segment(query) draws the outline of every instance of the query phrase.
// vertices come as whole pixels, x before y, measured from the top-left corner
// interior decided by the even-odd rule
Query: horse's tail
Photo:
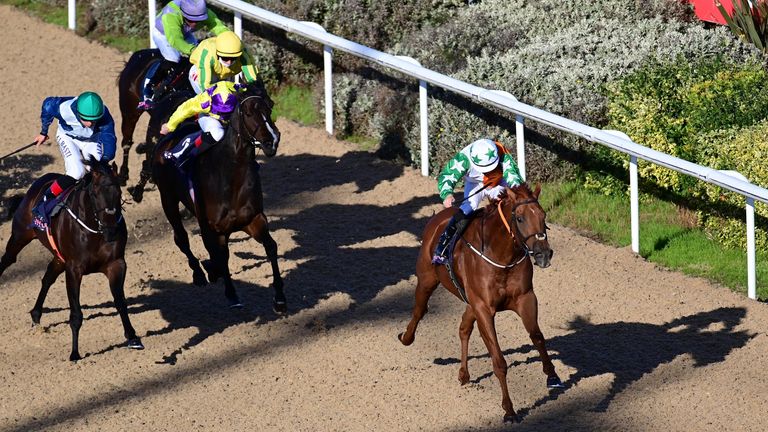
[[[22,194],[17,194],[7,200],[6,205],[6,213],[3,218],[4,222],[12,219],[16,211],[19,207],[24,197]]]

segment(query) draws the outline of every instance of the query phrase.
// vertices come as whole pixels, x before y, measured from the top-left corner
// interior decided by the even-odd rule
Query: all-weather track
[[[222,285],[194,286],[183,255],[176,249],[155,188],[151,188],[140,205],[128,200],[124,210],[130,232],[126,289],[132,321],[147,349],[140,351],[125,349],[121,326],[103,275],[86,276],[82,290],[85,319],[80,335],[81,362],[69,363],[70,332],[63,277],[52,286],[40,328],[32,329],[30,315],[50,255],[37,243],[28,246],[0,282],[0,431],[85,430],[436,431],[493,430],[544,431],[764,431],[767,424],[768,306],[708,282],[661,269],[633,255],[629,249],[604,246],[557,225],[549,232],[554,254],[551,268],[534,270],[534,283],[539,300],[540,320],[556,369],[568,388],[551,393],[546,389],[540,361],[518,318],[510,312],[496,318],[500,341],[509,369],[510,394],[523,422],[512,426],[502,424],[501,397],[487,351],[476,331],[470,343],[470,384],[458,385],[459,325],[463,304],[444,290],[438,291],[411,347],[401,346],[396,337],[410,319],[419,236],[428,218],[440,208],[434,179],[421,177],[417,171],[377,159],[352,145],[329,137],[323,131],[280,120],[283,139],[277,156],[261,165],[266,209],[280,255],[290,313],[281,318],[271,311],[270,269],[262,247],[243,234],[232,236],[230,265],[244,309],[227,309]],[[119,124],[116,78],[127,55],[85,40],[67,30],[41,22],[7,6],[0,6],[0,20],[7,25],[0,76],[4,104],[0,110],[0,155],[32,141],[40,126],[39,111],[44,96],[100,92]],[[0,164],[0,198],[5,202],[45,172],[61,172],[64,166],[56,146],[26,150]],[[196,255],[206,257],[193,220],[187,221]],[[9,239],[10,223],[0,223],[0,248]],[[131,174],[140,172],[140,156],[131,154]],[[143,120],[136,137],[141,137],[147,122]]]

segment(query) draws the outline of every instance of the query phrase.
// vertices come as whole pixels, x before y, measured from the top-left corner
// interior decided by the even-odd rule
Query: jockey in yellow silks
[[[192,52],[190,60],[193,65],[189,74],[190,82],[197,95],[219,81],[232,81],[236,75],[241,73],[245,83],[253,82],[257,80],[258,71],[250,54],[245,50],[241,40],[235,33],[228,31],[214,37],[206,39],[199,44]]]
[[[191,156],[192,149],[196,155],[208,149],[225,136],[225,127],[230,117],[237,105],[237,95],[240,87],[229,81],[219,81],[205,91],[181,104],[170,117],[167,123],[162,125],[160,133],[164,135],[174,131],[184,120],[196,116],[199,125],[203,132],[200,138],[196,139],[193,146],[187,145],[172,155],[179,166]]]

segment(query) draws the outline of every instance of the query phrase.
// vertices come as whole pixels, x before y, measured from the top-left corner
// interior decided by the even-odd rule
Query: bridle
[[[504,214],[502,207],[502,199],[497,203],[498,214],[502,221],[510,236],[517,239],[521,239],[523,254],[521,258],[510,264],[505,265],[497,263],[475,247],[468,241],[462,237],[464,241],[472,251],[478,255],[490,264],[498,268],[504,269],[508,269],[513,267],[520,263],[528,257],[534,254],[527,244],[528,239],[535,236],[537,240],[542,241],[547,239],[546,231],[548,228],[545,223],[545,231],[534,233],[524,238],[519,228],[516,218],[510,223]],[[512,207],[511,212],[513,218],[517,208],[524,205],[539,204],[537,199],[528,199],[517,203]],[[512,228],[514,225],[514,233]]]
[[[535,236],[537,241],[542,241],[547,239],[546,229],[548,229],[545,223],[545,231],[541,232],[537,232],[523,238],[523,236],[519,228],[516,218],[514,220],[514,225],[517,236],[512,231],[510,224],[507,220],[502,208],[502,201],[500,200],[497,205],[499,215],[509,234],[514,237],[521,238],[523,246],[527,254],[532,254],[527,245],[527,240],[534,236]],[[514,217],[516,209],[521,206],[536,203],[534,204],[539,204],[538,199],[528,199],[515,204],[511,210],[512,219]]]
[[[255,148],[259,148],[263,149],[263,143],[256,138],[254,134],[258,128],[252,132],[248,130],[245,120],[245,115],[241,109],[244,102],[250,99],[258,99],[263,100],[263,95],[249,95],[242,99],[239,103],[238,111],[239,121],[245,133],[241,134],[240,130],[237,135],[245,137],[247,133],[246,141],[251,144]],[[270,125],[269,121],[261,109],[258,109],[259,114],[261,115],[265,126],[276,141],[276,136]]]
[[[93,212],[93,216],[96,221],[97,226],[96,230],[90,227],[80,218],[74,213],[70,207],[64,204],[64,207],[73,219],[82,227],[86,230],[94,234],[103,234],[106,229],[116,229],[123,220],[122,210],[121,207],[109,208],[100,208],[96,207],[96,198],[93,189],[93,181],[90,182],[87,187],[88,196],[94,208]],[[102,212],[108,215],[114,215],[119,213],[119,217],[114,225],[108,225],[103,223],[99,215]],[[104,186],[115,186],[119,187],[116,182],[104,184]]]

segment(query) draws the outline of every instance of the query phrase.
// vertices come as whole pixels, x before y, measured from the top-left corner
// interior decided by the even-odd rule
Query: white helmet
[[[494,141],[486,138],[475,141],[470,146],[469,155],[470,153],[470,161],[473,167],[483,174],[496,168],[499,158],[497,147]]]

